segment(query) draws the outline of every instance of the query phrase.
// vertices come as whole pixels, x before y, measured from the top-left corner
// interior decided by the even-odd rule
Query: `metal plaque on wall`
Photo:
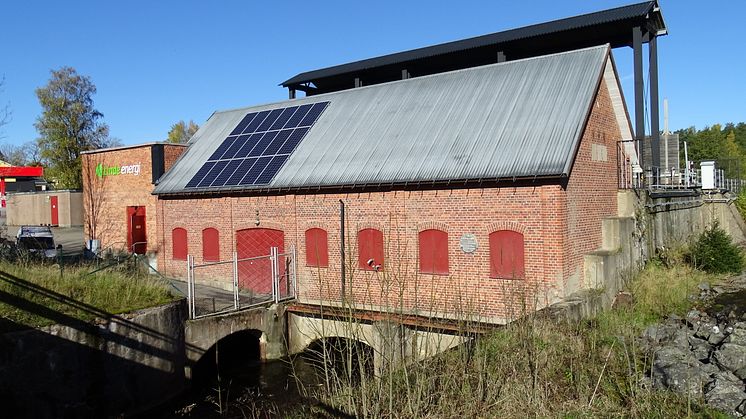
[[[462,235],[460,242],[460,246],[462,251],[466,253],[471,253],[475,252],[478,246],[476,235],[469,233]]]

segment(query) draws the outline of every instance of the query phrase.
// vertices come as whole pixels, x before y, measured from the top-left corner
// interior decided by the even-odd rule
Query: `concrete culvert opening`
[[[357,340],[339,337],[329,337],[314,341],[304,351],[302,355],[305,361],[312,366],[319,380],[323,382],[328,374],[329,379],[339,380],[343,382],[359,383],[363,379],[373,376],[374,370],[374,352],[373,348]]]
[[[192,375],[193,385],[198,387],[212,384],[217,382],[219,375],[221,380],[229,379],[244,371],[249,371],[259,366],[261,362],[260,340],[261,332],[254,330],[246,330],[231,334],[221,339],[206,352],[194,366]]]

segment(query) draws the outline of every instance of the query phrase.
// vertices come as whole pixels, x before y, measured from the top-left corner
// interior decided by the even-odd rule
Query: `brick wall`
[[[187,148],[185,145],[175,144],[164,144],[164,169],[166,173],[169,170]]]
[[[127,206],[146,206],[146,232],[149,251],[157,251],[156,197],[151,194],[153,188],[152,181],[151,147],[143,146],[84,154],[83,159],[83,181],[84,221],[85,237],[100,239],[102,248],[111,247],[122,249],[127,247]],[[96,166],[100,163],[107,167],[140,164],[140,173],[100,177],[96,175]],[[95,219],[96,231],[91,231],[91,226]]]
[[[601,247],[601,223],[603,218],[617,215],[617,200],[616,196],[618,188],[617,157],[617,142],[621,140],[621,133],[612,106],[608,90],[605,83],[601,83],[578,150],[573,168],[568,181],[566,193],[566,207],[567,227],[565,253],[564,257],[566,261],[564,275],[566,281],[565,286],[568,292],[583,286],[583,255]]]
[[[177,276],[185,276],[185,261],[172,260],[171,230],[178,227],[187,229],[189,252],[198,264],[202,262],[202,229],[212,227],[220,231],[220,259],[229,261],[235,248],[235,232],[245,228],[256,228],[258,210],[259,227],[284,230],[286,248],[297,247],[299,298],[305,302],[339,301],[341,284],[339,199],[346,203],[348,291],[358,305],[403,307],[407,310],[457,315],[461,312],[480,315],[497,321],[520,314],[523,309],[522,297],[527,297],[531,305],[543,306],[555,295],[562,278],[562,251],[563,221],[553,216],[561,209],[563,190],[557,185],[532,187],[448,190],[444,191],[407,191],[330,195],[299,195],[179,200],[159,200],[159,221],[163,226],[165,245],[158,264],[167,272]],[[498,229],[512,229],[525,234],[526,280],[507,280],[490,278],[488,234]],[[437,228],[449,233],[449,275],[418,274],[417,270],[418,232],[430,228]],[[377,273],[358,269],[356,236],[359,230],[370,227],[383,231],[385,250],[384,271]],[[315,227],[328,232],[329,268],[305,267],[305,230]],[[198,270],[197,279],[220,278],[228,284],[231,277],[230,265]],[[459,246],[460,237],[468,232],[477,236],[478,247],[473,254],[464,253]]]

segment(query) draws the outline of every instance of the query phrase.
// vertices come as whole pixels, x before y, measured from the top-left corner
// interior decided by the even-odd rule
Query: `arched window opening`
[[[449,272],[448,247],[448,234],[443,231],[435,229],[430,229],[419,232],[419,273],[428,274],[447,275]]]
[[[312,228],[305,231],[306,255],[306,265],[310,267],[328,267],[328,236],[325,230],[318,228]]]
[[[383,233],[377,229],[368,228],[359,231],[358,236],[359,269],[373,271],[382,271],[384,263]]]
[[[220,260],[220,256],[219,233],[217,229],[213,228],[207,228],[202,230],[203,261],[210,262],[215,262]]]
[[[174,260],[186,260],[188,253],[187,231],[183,228],[174,228],[172,231],[172,245],[173,251],[172,256]]]
[[[524,235],[518,232],[509,230],[502,230],[493,232],[489,236],[490,264],[490,277],[494,278],[511,279],[525,279]]]

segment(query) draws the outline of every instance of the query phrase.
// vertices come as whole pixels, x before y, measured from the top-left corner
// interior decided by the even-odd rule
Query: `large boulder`
[[[739,406],[746,400],[746,394],[743,383],[734,376],[728,372],[716,373],[713,381],[706,386],[705,391],[705,400],[707,404],[732,416],[742,416],[738,410]]]
[[[712,379],[709,377],[713,370],[695,358],[689,351],[688,346],[683,347],[677,346],[667,346],[663,347],[654,353],[654,358],[652,372],[653,383],[656,387],[669,389],[675,392],[697,398],[703,397],[703,389]]]
[[[741,379],[746,378],[746,346],[733,343],[723,343],[715,352],[713,356],[714,360],[723,368],[732,372]]]
[[[662,346],[667,346],[688,347],[688,335],[686,327],[680,323],[668,322],[670,323],[658,324],[652,325],[645,329],[642,335],[643,342],[647,344],[649,349],[655,349]]]
[[[692,336],[688,336],[689,344],[692,353],[695,358],[703,362],[709,360],[713,347],[707,340],[702,339]]]
[[[732,328],[732,332],[724,339],[723,343],[731,343],[743,346],[746,346],[746,322],[737,322]]]

